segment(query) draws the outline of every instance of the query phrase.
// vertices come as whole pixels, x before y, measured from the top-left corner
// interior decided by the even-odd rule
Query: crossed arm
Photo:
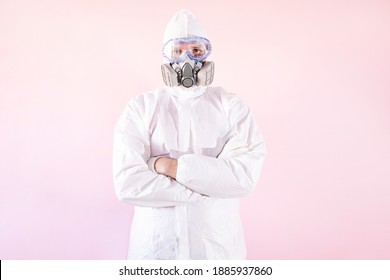
[[[177,159],[161,157],[153,162],[155,172],[151,172],[149,164],[151,150],[147,130],[143,127],[141,115],[132,105],[124,113],[118,123],[116,130],[114,142],[114,180],[117,197],[122,201],[141,206],[160,207],[172,206],[188,202],[203,201],[209,197],[226,198],[245,196],[252,191],[259,176],[265,155],[265,148],[264,141],[256,126],[253,118],[246,107],[239,112],[231,123],[234,123],[233,133],[217,158],[199,154],[184,154]]]

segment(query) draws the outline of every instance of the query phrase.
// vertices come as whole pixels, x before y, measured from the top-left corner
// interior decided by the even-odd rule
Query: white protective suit
[[[197,86],[187,89],[180,87],[165,87],[139,95],[131,100],[117,123],[114,140],[114,179],[116,194],[121,201],[135,205],[129,244],[129,259],[244,259],[246,255],[244,236],[239,214],[239,198],[251,193],[259,177],[265,154],[265,143],[248,108],[235,96],[218,87]],[[185,35],[205,37],[196,18],[186,11],[181,10],[168,25],[164,40]],[[152,164],[158,155],[178,159],[176,180],[154,172]],[[180,22],[176,25],[171,23]]]

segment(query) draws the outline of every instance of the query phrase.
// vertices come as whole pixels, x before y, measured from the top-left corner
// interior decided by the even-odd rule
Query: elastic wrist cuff
[[[155,169],[155,162],[156,162],[158,158],[162,157],[163,156],[159,156],[155,157],[151,157],[148,161],[147,163],[149,170],[150,170],[155,173],[159,174]]]

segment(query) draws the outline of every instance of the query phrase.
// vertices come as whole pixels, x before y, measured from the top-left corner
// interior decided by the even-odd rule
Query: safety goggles
[[[171,62],[176,62],[176,63],[184,61],[187,56],[192,59],[196,61],[202,61],[210,55],[211,51],[211,44],[209,40],[205,38],[199,37],[188,37],[184,38],[178,38],[172,39],[165,43],[163,47],[163,56]]]

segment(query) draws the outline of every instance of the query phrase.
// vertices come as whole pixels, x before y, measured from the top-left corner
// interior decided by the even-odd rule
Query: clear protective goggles
[[[163,56],[171,62],[175,62],[178,63],[184,61],[187,56],[191,59],[198,61],[202,61],[208,57],[211,52],[211,44],[209,40],[205,38],[201,37],[187,37],[183,38],[178,38],[172,39],[165,43],[163,47]]]

